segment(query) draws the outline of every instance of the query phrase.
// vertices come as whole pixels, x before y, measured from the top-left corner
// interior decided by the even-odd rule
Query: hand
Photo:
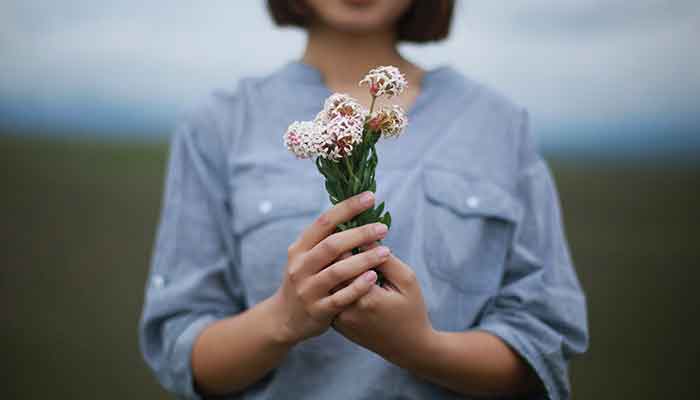
[[[316,336],[326,331],[337,314],[366,294],[375,283],[377,276],[371,269],[385,260],[388,254],[386,247],[376,247],[369,251],[341,259],[340,256],[349,252],[354,248],[373,243],[384,238],[387,232],[387,226],[379,223],[366,225],[335,233],[337,224],[346,222],[373,205],[375,196],[370,192],[365,192],[338,203],[324,213],[302,232],[301,236],[288,247],[288,260],[282,285],[271,299],[274,306],[281,342],[292,345],[307,338]],[[351,282],[340,289],[331,293],[333,289],[345,282]]]
[[[350,307],[339,313],[333,325],[338,331],[352,341],[376,353],[397,365],[404,366],[409,365],[414,356],[428,347],[435,333],[429,320],[425,303],[415,273],[404,263],[395,256],[391,255],[377,268],[387,280],[383,286],[372,285],[366,294]],[[370,252],[377,246],[368,246]]]

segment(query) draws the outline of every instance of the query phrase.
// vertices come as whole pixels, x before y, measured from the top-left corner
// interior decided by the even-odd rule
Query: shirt
[[[529,131],[527,111],[493,89],[472,80],[448,65],[428,70],[421,83],[421,91],[408,113],[409,125],[402,137],[377,142],[378,155],[376,204],[384,200],[394,220],[384,244],[416,272],[434,329],[446,331],[483,330],[499,337],[534,369],[547,391],[531,398],[565,399],[571,395],[567,367],[572,356],[585,352],[588,345],[586,302],[570,256],[563,229],[557,192],[549,168],[537,151]],[[283,133],[293,120],[312,120],[330,93],[316,67],[292,60],[267,76],[240,79],[235,89],[216,91],[181,120],[172,137],[163,201],[139,329],[141,352],[163,387],[185,398],[197,399],[190,362],[194,340],[209,323],[235,315],[272,295],[280,285],[286,264],[288,246],[322,211],[332,206],[313,161],[296,159],[283,145]],[[332,329],[293,347],[280,366],[243,392],[229,397],[245,399],[451,399],[464,397],[423,379],[354,344]]]

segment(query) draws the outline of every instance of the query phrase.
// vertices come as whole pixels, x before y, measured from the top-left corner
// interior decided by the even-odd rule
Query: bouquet
[[[382,66],[371,70],[358,84],[368,86],[371,101],[369,110],[365,109],[357,100],[346,94],[336,92],[326,99],[323,109],[319,112],[313,121],[294,121],[288,128],[284,135],[284,142],[287,149],[300,159],[312,159],[325,180],[325,187],[332,205],[365,191],[376,192],[375,172],[378,161],[375,145],[380,138],[396,138],[404,131],[407,124],[406,114],[400,106],[396,105],[383,106],[374,111],[376,99],[383,96],[389,98],[400,95],[408,84],[403,74],[395,66]],[[366,210],[351,220],[337,226],[338,232],[366,224],[380,222],[391,227],[391,216],[382,202],[377,206]],[[382,285],[382,276],[378,273],[378,283]],[[359,253],[360,249],[355,248],[353,254]]]

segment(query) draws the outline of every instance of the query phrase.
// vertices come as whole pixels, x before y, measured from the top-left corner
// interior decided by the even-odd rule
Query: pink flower
[[[323,144],[323,139],[321,133],[321,126],[311,121],[294,121],[288,128],[284,135],[284,141],[286,148],[292,152],[296,157],[301,159],[310,158],[318,155],[320,149]]]
[[[352,154],[353,147],[362,142],[364,126],[364,119],[357,117],[339,115],[334,118],[325,126],[324,139],[324,143],[319,151],[319,155],[325,158],[337,161]]]
[[[359,83],[360,86],[364,85],[368,85],[370,93],[373,97],[379,97],[385,95],[390,98],[401,94],[405,89],[407,85],[407,82],[404,75],[395,66],[380,66],[369,71],[369,72]]]
[[[315,122],[322,124],[327,124],[336,117],[341,116],[348,118],[357,118],[364,119],[367,114],[367,112],[361,104],[357,100],[346,94],[342,93],[334,93],[326,99],[323,109],[318,114],[315,119]]]
[[[368,119],[368,112],[358,101],[347,94],[341,93],[334,93],[325,100],[323,109],[319,112],[313,121],[295,121],[288,128],[284,136],[285,146],[298,158],[310,158],[318,156],[329,160],[338,161],[351,155],[355,146],[362,143],[365,127],[381,134],[383,138],[396,137],[403,132],[407,124],[406,113],[398,106],[385,106]],[[407,82],[397,68],[390,66],[374,68],[359,84],[370,84],[370,91],[374,97],[385,95],[389,97],[400,94],[405,88]]]
[[[407,116],[403,109],[397,105],[390,106],[385,106],[370,119],[368,123],[370,129],[381,133],[382,137],[386,138],[397,137],[401,135],[407,126]]]

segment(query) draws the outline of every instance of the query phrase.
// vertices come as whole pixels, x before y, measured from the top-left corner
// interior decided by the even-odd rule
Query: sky
[[[700,2],[696,0],[516,0],[510,1],[458,0],[451,37],[443,43],[427,45],[402,45],[402,51],[411,59],[428,68],[447,63],[472,78],[492,86],[529,109],[539,144],[548,149],[575,152],[603,152],[619,147],[648,152],[671,152],[689,148],[700,153],[700,41]],[[306,41],[302,30],[275,28],[267,15],[263,0],[233,1],[229,0],[148,2],[129,0],[102,2],[83,0],[6,0],[0,3],[0,126],[17,131],[160,137],[168,134],[178,114],[215,88],[234,87],[239,77],[269,73],[287,61],[299,57]]]

